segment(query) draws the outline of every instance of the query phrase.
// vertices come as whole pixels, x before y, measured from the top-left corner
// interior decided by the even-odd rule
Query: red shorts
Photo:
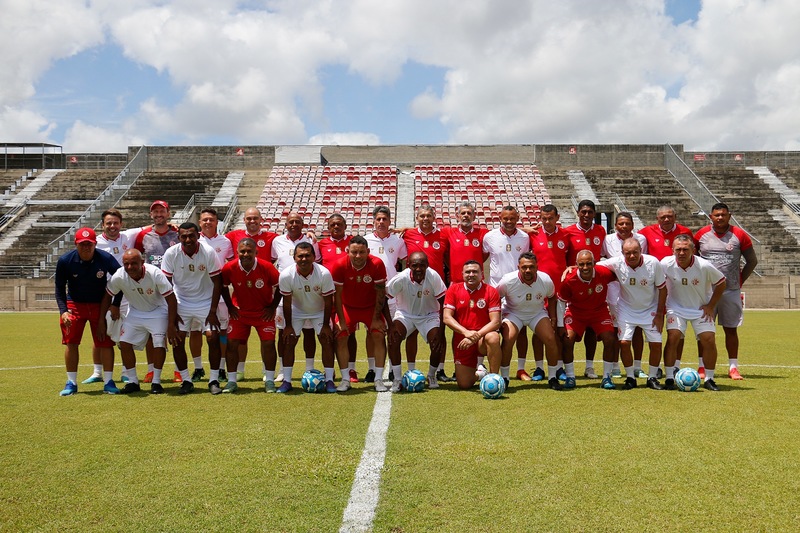
[[[572,331],[576,334],[579,341],[587,328],[591,328],[597,335],[607,332],[611,332],[615,331],[612,318],[607,308],[601,308],[596,312],[588,314],[583,314],[579,317],[573,315],[568,307],[565,314],[564,321],[565,328]]]
[[[371,327],[374,314],[374,308],[350,308],[346,306],[343,307],[348,331],[352,333],[356,331],[359,323],[363,323],[369,332],[371,332]],[[380,319],[385,323],[382,314]]]
[[[76,303],[72,301],[67,302],[68,309],[73,317],[71,325],[67,328],[60,319],[60,323],[62,334],[62,344],[74,344],[79,345],[87,322],[89,323],[95,347],[113,347],[115,344],[107,335],[105,341],[99,341],[97,337],[97,330],[99,315],[100,303]]]
[[[464,339],[464,337],[454,332],[453,337],[452,345],[454,364],[461,364],[473,368],[477,368],[478,364],[478,357],[481,355],[479,349],[478,344],[474,344],[464,351],[457,348],[458,344]]]
[[[227,334],[228,340],[237,340],[246,342],[249,338],[251,327],[255,328],[261,341],[274,341],[276,336],[276,328],[274,320],[268,321],[261,320],[260,318],[241,317],[237,320],[230,319]]]

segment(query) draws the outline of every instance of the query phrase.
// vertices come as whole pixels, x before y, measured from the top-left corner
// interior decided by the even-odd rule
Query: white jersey
[[[213,282],[210,277],[220,275],[221,265],[218,261],[215,251],[205,243],[198,241],[198,248],[194,255],[190,256],[183,251],[181,243],[167,249],[163,257],[161,267],[165,274],[172,279],[175,294],[179,304],[188,308],[197,309],[210,306],[213,290]]]
[[[335,293],[335,287],[330,271],[321,265],[314,262],[312,272],[306,277],[300,274],[295,266],[287,268],[280,273],[279,282],[279,290],[283,296],[292,295],[292,309],[293,319],[314,317],[324,312],[324,298]]]
[[[314,241],[304,234],[297,240],[293,241],[285,234],[276,237],[272,242],[271,257],[276,268],[281,272],[289,266],[295,266],[293,254],[296,245],[302,242],[307,242],[313,245],[315,256],[315,261],[319,262],[321,258],[318,246]]]
[[[530,251],[530,238],[528,234],[518,229],[513,235],[507,235],[500,229],[495,229],[488,232],[483,238],[483,252],[488,253],[490,260],[490,272],[489,285],[496,287],[504,275],[517,270],[519,257],[523,253]]]
[[[128,317],[151,318],[155,315],[162,315],[166,319],[168,308],[165,297],[173,293],[173,287],[164,273],[157,267],[151,264],[144,264],[144,277],[137,281],[132,279],[124,269],[118,269],[108,282],[106,291],[113,296],[121,291],[129,303]]]
[[[611,258],[622,256],[622,247],[624,240],[616,233],[609,234],[605,237],[602,248],[602,257]],[[631,234],[640,244],[642,254],[647,254],[647,241],[645,237],[635,232]]]
[[[651,324],[657,308],[658,302],[658,290],[665,286],[665,275],[661,264],[656,257],[643,254],[637,267],[630,267],[621,255],[598,263],[612,270],[616,274],[619,284],[619,299],[617,303],[618,318],[622,322],[640,324]]]
[[[515,270],[503,276],[497,286],[498,292],[503,299],[503,314],[512,313],[521,319],[529,320],[543,312],[546,300],[555,296],[555,286],[550,276],[541,271],[537,271],[535,280],[529,285],[521,279],[519,271]]]
[[[109,239],[103,232],[96,236],[97,241],[96,248],[107,252],[113,256],[121,266],[122,264],[122,256],[124,252],[135,247],[134,246],[137,235],[141,232],[142,228],[135,228],[122,231],[121,230],[116,240]]]
[[[668,292],[666,305],[668,309],[684,319],[691,320],[700,318],[704,315],[700,308],[708,303],[715,287],[725,279],[724,275],[708,261],[698,256],[693,256],[691,265],[685,270],[678,265],[674,256],[668,256],[661,260],[661,264],[664,270]]]
[[[232,245],[230,240],[224,235],[220,235],[218,234],[210,238],[201,233],[199,240],[206,244],[214,250],[221,265],[223,265],[232,259],[234,256]]]
[[[442,279],[435,270],[428,268],[425,277],[421,283],[415,282],[412,278],[410,269],[403,271],[386,284],[387,297],[396,299],[397,310],[411,317],[422,317],[434,314],[438,315],[440,308],[438,300],[443,297],[447,289]]]
[[[387,237],[382,239],[373,232],[363,236],[368,241],[369,254],[375,256],[382,260],[385,266],[387,275],[387,281],[393,279],[398,273],[396,269],[397,262],[407,257],[407,249],[404,240],[398,235],[390,232]]]

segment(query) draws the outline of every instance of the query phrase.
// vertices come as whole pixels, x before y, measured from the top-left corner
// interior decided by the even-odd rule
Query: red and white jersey
[[[291,266],[295,266],[293,253],[296,245],[302,242],[311,243],[314,249],[315,261],[319,262],[321,259],[320,252],[317,243],[315,242],[305,234],[295,241],[291,240],[286,234],[276,236],[272,243],[271,258],[279,272]]]
[[[407,315],[414,317],[422,317],[433,314],[438,314],[440,310],[438,299],[443,297],[446,291],[444,280],[432,269],[428,268],[425,277],[420,284],[413,280],[409,268],[388,282],[386,288],[387,296],[396,299],[397,309]]]
[[[156,266],[161,267],[164,254],[171,247],[179,243],[177,226],[169,225],[165,232],[160,233],[151,226],[140,231],[136,237],[134,246],[142,252],[145,262]]]
[[[588,315],[592,314],[603,308],[607,308],[606,298],[609,283],[616,280],[615,274],[607,267],[596,265],[591,279],[586,281],[581,278],[577,269],[571,272],[564,280],[558,292],[558,298],[568,304],[573,314],[584,313]]]
[[[708,303],[715,287],[726,278],[711,262],[697,256],[692,256],[692,263],[685,270],[678,265],[674,256],[669,256],[660,261],[665,274],[668,293],[666,305],[668,310],[673,311],[681,317],[690,320],[701,318],[704,314],[700,308]]]
[[[606,230],[603,227],[593,223],[589,229],[585,230],[576,223],[564,229],[570,235],[570,251],[567,259],[569,265],[575,265],[578,252],[589,249],[594,257],[595,261],[599,261],[602,255],[603,243],[607,234]]]
[[[127,300],[129,305],[127,317],[150,318],[161,315],[166,319],[168,308],[165,298],[173,293],[173,287],[164,273],[156,266],[149,264],[144,264],[144,277],[139,280],[133,280],[123,268],[117,270],[106,285],[106,291],[113,296],[121,291]]]
[[[213,249],[215,252],[221,265],[223,265],[234,258],[234,254],[232,244],[229,238],[224,235],[217,234],[212,237],[208,237],[201,232],[199,239]]]
[[[474,291],[470,291],[464,282],[450,285],[445,295],[444,307],[453,310],[455,319],[462,327],[474,331],[478,331],[489,323],[491,311],[501,313],[501,302],[499,294],[496,289],[483,282]]]
[[[329,270],[322,265],[314,263],[312,271],[308,276],[303,276],[296,268],[288,268],[280,273],[279,288],[282,295],[287,296],[292,295],[292,312],[294,318],[309,318],[324,312],[324,303],[325,297],[333,295],[335,291],[333,279]]]
[[[328,237],[321,239],[318,243],[318,247],[321,258],[321,264],[327,268],[331,266],[336,261],[347,254],[347,250],[352,236],[347,234],[346,236],[338,240]]]
[[[721,235],[713,231],[713,226],[709,225],[699,230],[694,238],[699,255],[710,262],[721,272],[726,276],[726,290],[737,290],[741,288],[741,272],[740,263],[743,252],[753,247],[752,241],[748,234],[738,227],[730,225],[728,231]]]
[[[547,299],[555,295],[555,286],[549,275],[538,270],[532,283],[528,284],[521,279],[519,270],[507,274],[503,277],[497,287],[498,292],[503,299],[503,313],[512,313],[522,319],[532,319],[544,310]]]
[[[234,304],[239,310],[241,316],[247,318],[260,319],[266,307],[272,304],[274,297],[274,290],[279,282],[279,274],[276,268],[271,263],[257,257],[252,269],[248,271],[243,268],[239,259],[232,260],[225,264],[221,272],[223,285],[233,287],[231,298]]]
[[[651,323],[657,309],[658,299],[658,290],[665,286],[665,276],[660,261],[654,257],[649,255],[642,255],[638,266],[634,268],[628,265],[622,255],[602,261],[598,264],[610,268],[615,274],[619,283],[620,296],[617,303],[619,316],[626,322],[630,323],[645,324]]]
[[[169,248],[165,253],[160,267],[168,277],[172,279],[175,294],[179,304],[194,308],[210,306],[213,290],[213,282],[210,277],[219,275],[221,266],[213,249],[198,240],[196,252],[190,256],[183,251],[182,245],[179,244]]]
[[[679,224],[675,224],[671,230],[664,232],[659,224],[654,224],[641,229],[638,233],[646,238],[648,245],[648,249],[647,253],[655,257],[660,260],[673,255],[672,244],[676,236],[683,234],[693,237],[690,229]]]
[[[427,234],[423,234],[418,228],[414,228],[405,232],[403,236],[407,251],[408,256],[416,252],[422,252],[428,257],[429,267],[433,269],[444,279],[444,270],[445,258],[448,253],[448,242],[446,237],[442,231],[435,228]]]
[[[553,233],[548,233],[543,227],[535,234],[530,234],[531,249],[537,258],[537,270],[548,274],[554,284],[556,292],[561,284],[561,278],[568,265],[567,260],[571,246],[569,235],[563,230],[557,226]]]
[[[143,228],[135,228],[121,231],[116,239],[112,240],[103,233],[97,234],[96,239],[97,239],[96,248],[107,252],[113,256],[121,266],[122,264],[122,256],[124,252],[135,247],[136,238]]]
[[[398,234],[390,233],[383,239],[373,232],[364,236],[368,243],[369,254],[380,258],[384,263],[387,274],[387,280],[393,279],[398,273],[396,267],[399,260],[406,259],[408,254],[405,242]]]
[[[386,270],[382,261],[377,257],[369,255],[365,264],[361,269],[355,269],[347,256],[332,265],[330,270],[335,286],[342,286],[342,302],[347,307],[360,309],[373,308],[376,303],[376,285],[384,284],[386,280]]]
[[[621,238],[617,232],[606,235],[603,244],[601,253],[603,257],[612,258],[622,256],[622,246],[625,239]],[[642,254],[648,254],[647,241],[644,236],[643,236],[635,232],[630,235],[639,242]]]
[[[256,249],[257,257],[267,261],[272,261],[272,242],[278,235],[265,229],[261,229],[257,234],[253,235],[249,234],[245,229],[237,229],[227,233],[226,237],[230,240],[234,258],[238,258],[238,243],[245,238],[250,238],[254,240],[256,244]]]
[[[442,229],[448,241],[449,256],[450,280],[450,284],[463,282],[463,267],[466,262],[473,259],[482,265],[485,259],[485,253],[483,250],[483,240],[488,231],[484,228],[474,227],[466,234],[460,225],[458,226],[446,227]]]
[[[507,235],[501,227],[490,231],[484,236],[483,245],[483,251],[489,254],[490,268],[489,285],[496,287],[504,275],[517,270],[518,266],[519,256],[523,253],[530,251],[530,236],[517,228],[512,235]]]

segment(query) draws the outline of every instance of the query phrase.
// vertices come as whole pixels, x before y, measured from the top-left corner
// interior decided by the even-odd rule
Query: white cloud
[[[67,131],[65,139],[65,150],[72,153],[127,153],[127,147],[146,144],[146,140],[134,134],[99,127],[87,124],[79,120],[74,123]]]
[[[355,132],[340,132],[336,133],[325,133],[312,136],[306,144],[313,145],[379,145],[380,141],[379,137],[373,133]]]

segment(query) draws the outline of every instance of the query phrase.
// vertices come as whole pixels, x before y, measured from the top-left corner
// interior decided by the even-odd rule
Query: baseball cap
[[[150,209],[151,211],[154,207],[159,206],[163,207],[168,210],[169,210],[169,205],[166,201],[162,200],[156,200],[151,204]]]
[[[96,243],[96,233],[92,228],[84,227],[77,230],[75,237],[75,245],[84,242],[89,242]]]

